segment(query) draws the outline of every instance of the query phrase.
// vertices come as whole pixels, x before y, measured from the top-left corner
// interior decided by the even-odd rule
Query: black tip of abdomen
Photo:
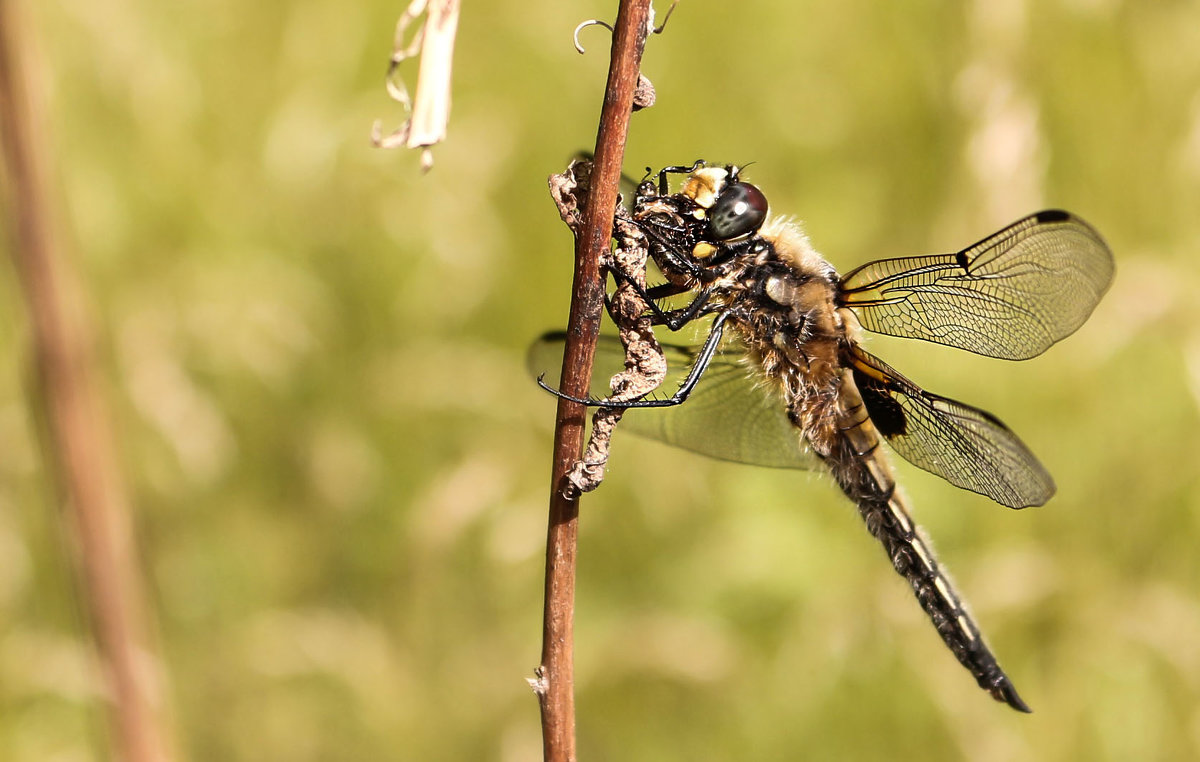
[[[1000,679],[991,689],[991,693],[996,700],[1005,702],[1014,709],[1026,713],[1032,713],[1031,709],[1021,698],[1010,680],[1005,676]]]

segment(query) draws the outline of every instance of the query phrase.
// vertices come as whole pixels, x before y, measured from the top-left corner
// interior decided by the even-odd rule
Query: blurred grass
[[[450,136],[429,176],[417,175],[417,157],[368,147],[371,120],[400,118],[379,88],[398,5],[67,2],[34,6],[69,232],[89,284],[155,601],[183,744],[191,760],[537,759],[537,707],[524,682],[539,657],[543,542],[552,404],[522,369],[525,344],[565,320],[571,248],[543,180],[593,139],[606,62],[604,32],[585,31],[588,56],[575,55],[568,35],[583,18],[611,16],[611,3],[463,9]],[[1200,284],[1200,9],[1189,3],[852,3],[683,3],[645,58],[660,104],[635,118],[626,167],[709,160],[745,162],[778,211],[803,218],[816,245],[843,271],[867,259],[955,249],[1039,206],[1065,206],[1097,225],[1118,255],[1118,281],[1089,324],[1042,359],[1017,365],[881,338],[872,348],[923,385],[999,413],[1046,460],[1061,490],[1046,508],[1011,513],[902,466],[910,497],[1034,715],[1025,718],[991,702],[953,661],[829,479],[717,464],[642,441],[619,438],[608,482],[583,504],[577,632],[581,759],[1185,759],[1200,756],[1200,433],[1200,317],[1194,295]],[[97,684],[31,417],[26,329],[11,271],[2,269],[0,358],[0,757],[10,760],[102,760],[104,744]]]

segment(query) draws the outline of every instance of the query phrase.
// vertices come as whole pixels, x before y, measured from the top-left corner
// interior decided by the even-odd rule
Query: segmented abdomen
[[[910,584],[918,601],[947,645],[957,658],[975,677],[979,685],[996,698],[1023,712],[1030,712],[984,642],[978,628],[912,520],[902,497],[897,494],[895,480],[880,448],[881,438],[869,417],[850,373],[845,373],[840,394],[838,432],[830,444],[826,461],[845,494],[856,503],[870,533],[880,540],[893,566]]]

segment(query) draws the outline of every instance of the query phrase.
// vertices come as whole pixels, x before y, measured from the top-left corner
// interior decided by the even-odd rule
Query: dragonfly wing
[[[717,353],[688,399],[680,405],[662,408],[627,409],[618,428],[717,459],[769,467],[806,469],[819,467],[819,460],[804,446],[800,432],[787,417],[786,404],[779,389],[754,374],[741,360],[741,352],[724,350]],[[608,378],[624,369],[624,349],[615,337],[601,335],[597,347],[591,394],[599,399],[608,395]],[[528,362],[529,371],[536,375],[545,372],[547,383],[556,387],[563,352],[564,334],[558,332],[545,335],[530,348]],[[666,394],[674,393],[697,357],[694,348],[663,345],[669,373],[660,388]]]
[[[956,486],[987,496],[1006,507],[1018,508],[1044,504],[1055,492],[1052,477],[1018,437],[1000,421],[989,413],[962,403],[924,391],[882,361],[855,346],[849,356],[855,380],[873,422],[894,450],[911,463],[945,479]]]
[[[1112,281],[1115,266],[1111,252],[1099,234],[1086,222],[1063,210],[1046,210],[1027,217],[955,254],[881,260],[869,263],[847,274],[840,283],[842,303],[854,309],[862,325],[873,332],[934,342],[993,357],[1016,360],[1036,356],[1077,329],[1086,320]]]

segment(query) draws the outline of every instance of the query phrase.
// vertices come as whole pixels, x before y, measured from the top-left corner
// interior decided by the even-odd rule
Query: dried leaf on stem
[[[666,360],[654,334],[646,303],[643,298],[648,251],[645,233],[634,222],[623,205],[617,204],[614,211],[614,238],[617,247],[601,255],[602,271],[622,273],[618,286],[609,302],[609,313],[619,331],[619,338],[625,349],[625,369],[611,378],[612,401],[626,401],[642,397],[658,387],[666,376]],[[593,416],[591,434],[583,457],[575,463],[566,476],[563,488],[567,497],[575,498],[598,487],[602,480],[609,455],[611,436],[625,409],[600,407]],[[576,234],[581,222],[578,210],[586,204],[591,166],[589,161],[574,161],[565,173],[550,177],[550,187],[561,217]]]

